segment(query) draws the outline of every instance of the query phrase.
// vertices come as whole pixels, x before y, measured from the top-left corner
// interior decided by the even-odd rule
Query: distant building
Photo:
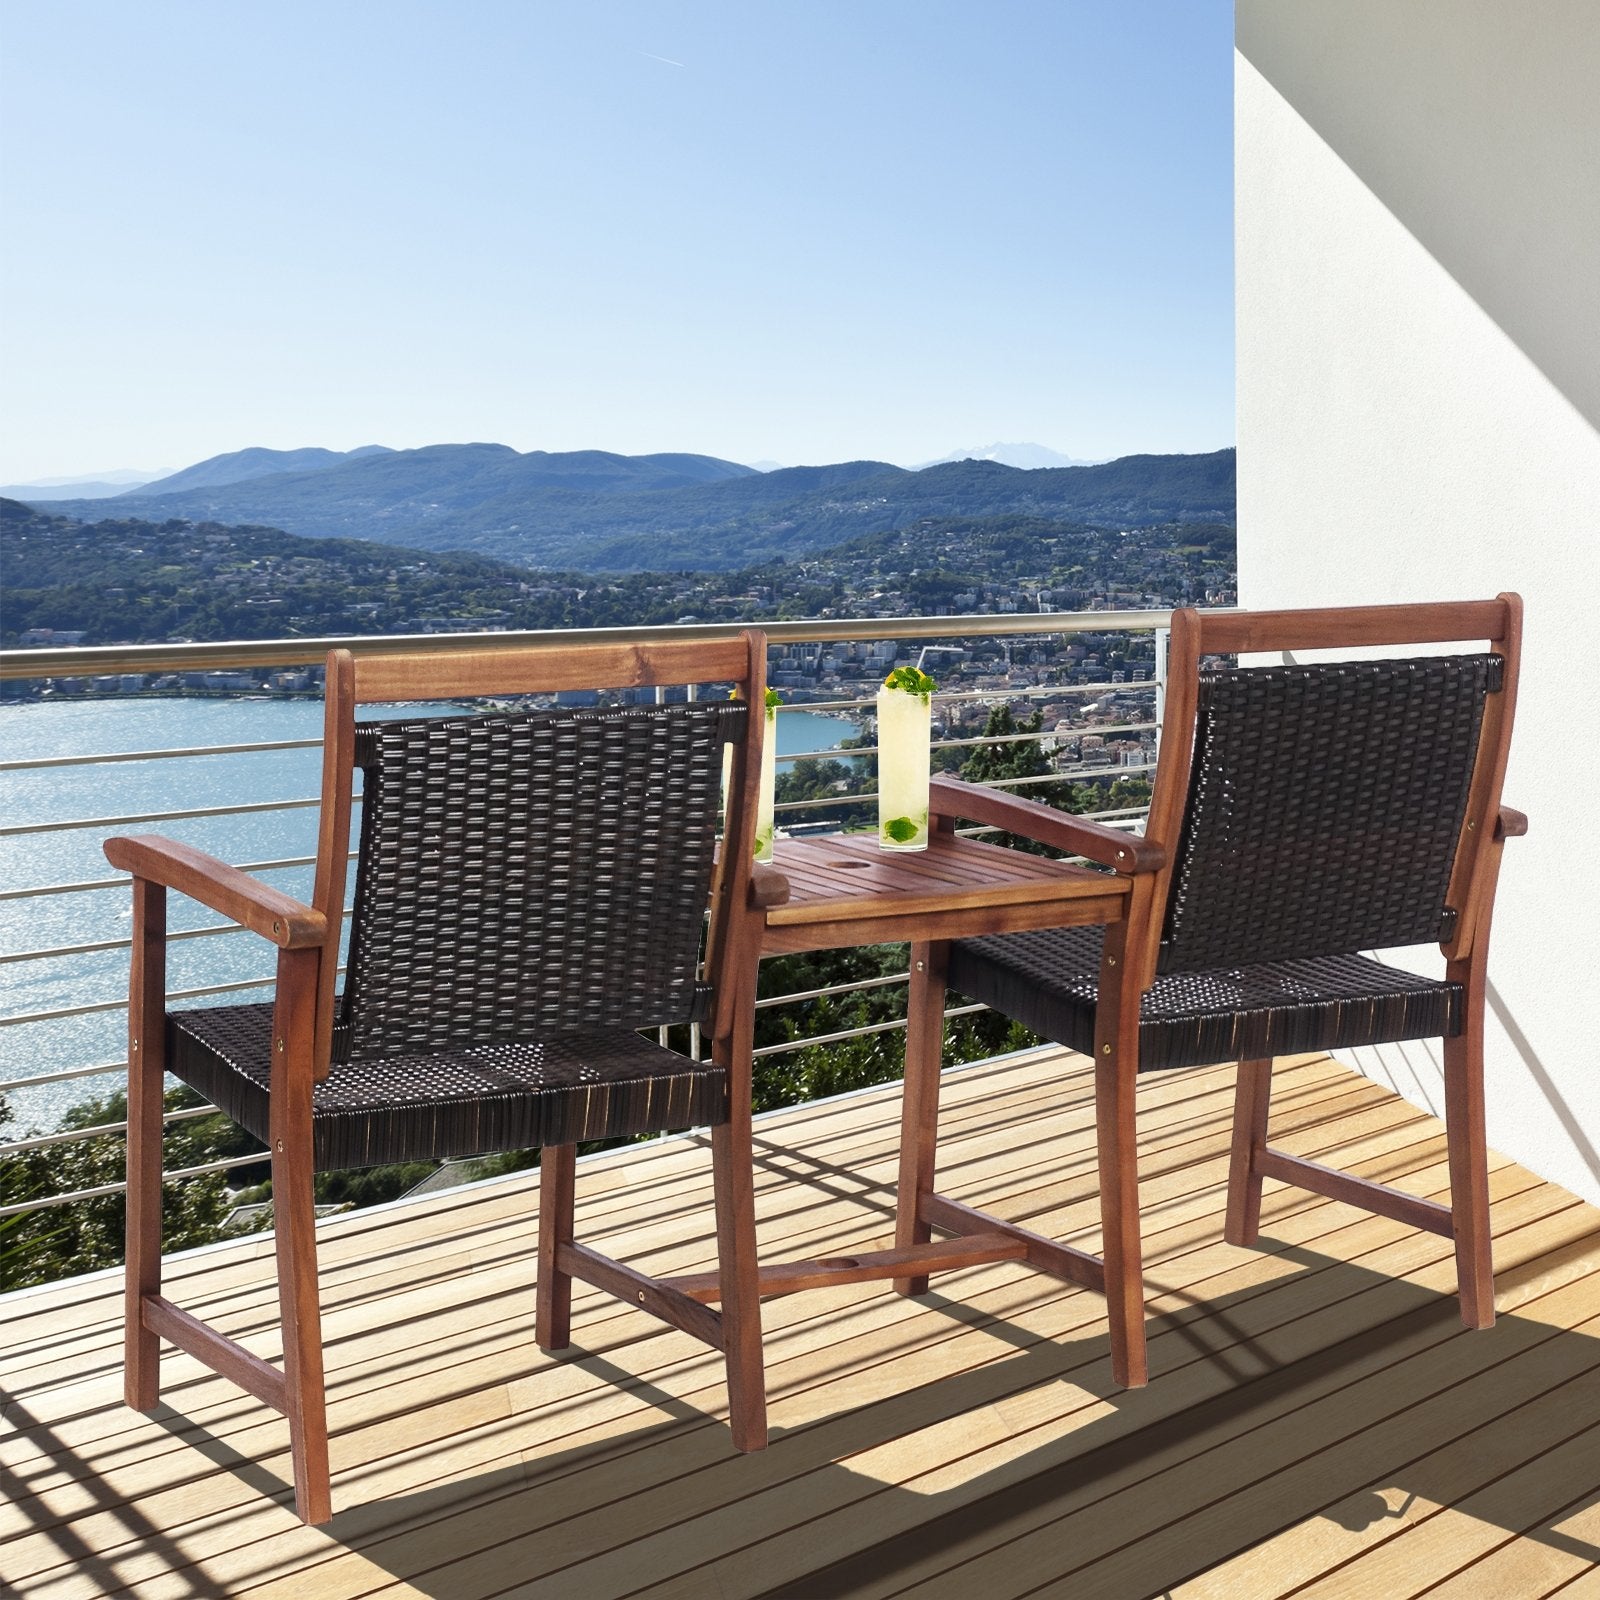
[[[34,628],[25,631],[20,637],[19,644],[24,647],[33,646],[70,647],[79,645],[85,636],[86,630],[56,630],[49,628]]]

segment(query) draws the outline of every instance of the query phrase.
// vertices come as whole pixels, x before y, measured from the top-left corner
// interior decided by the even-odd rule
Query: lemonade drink
[[[884,849],[914,851],[928,848],[932,679],[914,668],[901,668],[892,673],[877,693],[879,798],[879,843]]]
[[[775,831],[775,768],[777,744],[777,710],[782,701],[776,692],[769,689],[766,693],[764,733],[762,747],[756,825],[754,860],[761,862],[772,862]]]

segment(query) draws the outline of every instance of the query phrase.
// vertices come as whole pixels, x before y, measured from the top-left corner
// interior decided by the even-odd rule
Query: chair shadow
[[[1257,1416],[1262,1423],[1338,1385],[1386,1349],[1418,1335],[1485,1341],[1486,1362],[1442,1394],[1427,1385],[1420,1361],[1413,1395],[1395,1383],[1391,1414],[1423,1401],[1450,1408],[1426,1453],[1401,1441],[1382,1450],[1357,1450],[1342,1480],[1306,1492],[1303,1504],[1284,1504],[1280,1475],[1270,1472],[1228,1496],[1228,1551],[1211,1554],[1190,1571],[1162,1574],[1151,1595],[1295,1524],[1321,1517],[1354,1532],[1402,1517],[1412,1498],[1448,1504],[1461,1496],[1444,1469],[1442,1440],[1472,1434],[1473,1517],[1586,1560],[1600,1563],[1600,1549],[1554,1527],[1600,1497],[1600,1467],[1592,1484],[1568,1484],[1577,1499],[1530,1528],[1515,1484],[1500,1482],[1531,1457],[1526,1429],[1512,1439],[1486,1422],[1507,1410],[1496,1333],[1461,1330],[1454,1298],[1264,1238],[1262,1247],[1317,1274],[1323,1294],[1311,1317],[1354,1295],[1385,1285],[1405,1308],[1358,1334],[1280,1366],[1243,1331],[1235,1313],[1261,1291],[1242,1291],[1151,1322],[1160,1353],[1149,1389],[1122,1392],[1111,1385],[1105,1336],[1044,1341],[936,1291],[918,1301],[927,1316],[964,1322],[1016,1346],[1015,1355],[855,1409],[847,1408],[793,1430],[774,1429],[770,1450],[752,1458],[700,1448],[675,1473],[670,1458],[687,1434],[722,1424],[601,1356],[575,1350],[566,1358],[658,1410],[664,1417],[604,1446],[563,1452],[342,1512],[325,1531],[420,1593],[448,1600],[459,1592],[454,1563],[484,1555],[476,1541],[452,1551],[450,1513],[493,1502],[497,1540],[522,1539],[551,1520],[541,1505],[552,1479],[593,1474],[595,1507],[611,1499],[621,1520],[629,1517],[629,1481],[650,1488],[705,1474],[704,1512],[804,1477],[805,1504],[839,1506],[875,1496],[878,1524],[899,1530],[863,1548],[839,1553],[819,1531],[815,1569],[766,1589],[729,1591],[708,1570],[705,1594],[762,1600],[840,1600],[918,1565],[988,1534],[999,1544],[1004,1526],[1079,1510],[1096,1485],[1155,1456]],[[924,1494],[806,1454],[804,1435],[850,1417],[852,1456],[916,1430],[987,1410],[1000,1390],[1010,1394],[1066,1382],[1112,1407],[1072,1431],[1073,1455],[1062,1460],[1060,1431],[1036,1451],[1037,1470],[1018,1472],[1017,1462],[951,1490]],[[1556,1371],[1581,1375],[1600,1370],[1600,1339],[1523,1320],[1512,1312],[1496,1325],[1507,1362],[1537,1347]],[[573,1598],[606,1593],[576,1568],[618,1545],[615,1519],[598,1518],[587,1537],[562,1527],[563,1563],[573,1574]],[[1224,1384],[1211,1398],[1164,1415],[1162,1375],[1191,1360],[1213,1367]],[[1127,1516],[1129,1541],[1150,1532],[1150,1491],[1135,1485],[1107,1495],[1096,1512],[1101,1532]],[[396,1535],[440,1518],[429,1570],[416,1571],[415,1542]],[[652,1557],[642,1548],[632,1577],[617,1594],[645,1584]],[[1536,1450],[1555,1448],[1571,1430],[1556,1422]],[[1398,1487],[1404,1499],[1392,1507],[1378,1487]],[[666,1456],[639,1472],[641,1451]],[[981,1587],[984,1556],[974,1562],[971,1585]],[[739,1488],[728,1490],[729,1468],[743,1474]],[[1248,1436],[1222,1448],[1249,1451]],[[1548,1259],[1529,1265],[1528,1274],[1549,1270]],[[1518,1275],[1514,1268],[1499,1279],[1508,1288]],[[1092,1578],[1076,1594],[1097,1595]]]

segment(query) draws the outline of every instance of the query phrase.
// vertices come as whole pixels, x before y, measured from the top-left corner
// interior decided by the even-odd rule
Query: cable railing
[[[1163,686],[1165,610],[771,622],[764,625],[771,646],[1033,638],[1046,647],[1085,634],[1154,634],[1149,676],[1137,681],[1027,682],[1012,668],[1008,682],[944,689],[934,696],[945,736],[935,735],[935,751],[961,751],[1092,738],[1124,740],[1122,760],[1063,764],[1043,774],[989,779],[993,787],[1014,788],[1150,777]],[[373,654],[550,643],[551,634],[494,633],[0,652],[0,680],[77,680],[230,668],[262,671],[317,662],[333,646]],[[100,1079],[114,1090],[127,1062],[108,1038],[96,1049],[51,1037],[42,1051],[4,1053],[4,1043],[33,1029],[102,1023],[127,1009],[125,992],[6,1009],[0,1016],[0,1095],[35,1097],[60,1085]],[[108,963],[131,950],[131,938],[111,930],[104,895],[126,888],[126,878],[80,872],[52,881],[16,884],[12,865],[0,870],[0,913],[60,906],[78,936],[0,950],[0,981],[16,992],[10,977],[92,960]],[[96,835],[149,824],[222,824],[314,812],[320,800],[302,793],[285,798],[155,805],[40,818],[14,808],[0,831],[0,860],[30,845],[99,853]],[[216,761],[320,751],[321,739],[302,737],[186,744],[175,747],[25,755],[0,762],[0,783],[24,775],[71,774],[73,785],[91,783],[95,769],[126,769],[130,764]],[[1122,719],[1010,734],[970,733],[960,720],[968,707],[1103,699],[1121,699]],[[812,832],[866,825],[876,801],[875,788],[780,801],[778,820]],[[897,971],[760,998],[762,1013],[904,986],[910,974]],[[47,1130],[29,1127],[0,1145],[0,1160],[82,1140],[125,1135],[125,1121]],[[236,968],[169,990],[169,1000],[186,1002],[270,990],[274,977]],[[902,1015],[764,1044],[754,1052],[761,1059],[902,1029]],[[571,643],[727,636],[731,625],[690,624],[659,628],[569,630],[558,637]],[[865,720],[875,713],[872,696],[821,697],[812,692],[788,699],[778,714],[809,713]],[[246,931],[232,924],[208,922],[167,935],[180,952],[223,951]],[[810,758],[842,763],[851,774],[876,754],[875,744],[864,742],[782,752],[782,767]],[[309,849],[256,853],[234,863],[249,873],[308,873],[315,858]],[[110,1183],[30,1198],[0,1207],[0,1218],[121,1192],[123,1184]],[[167,1180],[222,1172],[263,1161],[258,1154],[230,1157],[165,1172]],[[1105,806],[1083,813],[1114,826],[1138,827],[1146,807]],[[126,968],[119,963],[58,978],[60,982],[125,984]],[[212,1114],[216,1108],[199,1104],[166,1111],[168,1126]],[[1127,719],[1128,696],[1152,702],[1148,720]],[[980,1005],[952,1005],[947,1020],[983,1011]],[[872,665],[877,676],[895,663],[881,652]],[[689,1048],[698,1057],[702,1042],[694,1029]],[[90,1058],[60,1062],[75,1049]],[[233,699],[243,717],[254,707]]]

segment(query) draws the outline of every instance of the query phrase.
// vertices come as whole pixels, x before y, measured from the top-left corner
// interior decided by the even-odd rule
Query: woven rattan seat
[[[631,1031],[612,1029],[551,1035],[540,1041],[498,1044],[430,1055],[398,1055],[338,1064],[312,1094],[312,1147],[315,1170],[324,1171],[593,1141],[722,1122],[726,1115],[726,1071],[710,1062],[696,1063]],[[190,1009],[168,1013],[168,1069],[265,1142],[269,1137],[273,1007],[261,1004]]]
[[[1142,1000],[1139,1030],[1139,1066],[1146,1071],[1459,1034],[1462,1023],[1462,986],[1426,979],[1359,955],[1343,955],[1158,976]],[[1033,1031],[1088,1055],[1093,1052],[1103,929],[1087,928],[1033,932],[964,941],[951,948],[948,975],[949,986],[1006,1014]]]

